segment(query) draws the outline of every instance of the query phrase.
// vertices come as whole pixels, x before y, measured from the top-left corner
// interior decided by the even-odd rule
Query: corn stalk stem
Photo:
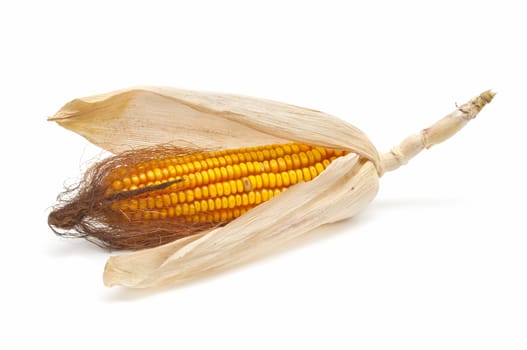
[[[383,172],[387,172],[395,170],[406,163],[424,149],[427,149],[446,140],[451,137],[464,127],[470,120],[475,118],[482,108],[492,100],[495,95],[493,91],[487,90],[459,107],[454,111],[431,126],[416,134],[410,136],[403,140],[400,144],[381,156],[381,159]]]

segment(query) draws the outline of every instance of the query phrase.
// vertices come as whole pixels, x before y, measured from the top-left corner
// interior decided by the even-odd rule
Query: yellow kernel
[[[282,190],[278,188],[277,187],[274,191],[274,196],[276,196],[282,192]]]
[[[301,162],[299,157],[298,154],[294,153],[296,154],[292,154],[292,158],[293,166],[295,169],[299,168],[301,166]]]
[[[203,211],[207,211],[208,209],[208,201],[206,200],[201,200],[200,202],[201,210]]]
[[[194,192],[191,190],[186,190],[185,193],[186,201],[190,203],[194,201]]]
[[[282,172],[281,175],[282,180],[283,184],[283,186],[287,186],[286,187],[290,185],[289,173],[287,172]]]
[[[303,180],[303,173],[302,169],[296,169],[295,171],[296,173],[298,182],[304,181]]]
[[[184,203],[186,199],[185,194],[183,191],[179,191],[181,192],[178,192],[178,202],[180,203]]]
[[[163,199],[160,195],[156,195],[158,196],[155,196],[154,201],[155,199],[155,204],[156,208],[160,208],[159,209],[163,207],[164,201],[163,203]]]
[[[250,204],[254,204],[255,202],[255,193],[252,191],[248,193],[248,203]]]
[[[311,152],[316,162],[320,162],[322,160],[322,156],[320,152],[317,148],[315,148],[311,150]]]
[[[309,168],[304,168],[302,169],[303,175],[304,182],[305,181],[310,181],[312,177],[311,178],[311,174]]]
[[[276,153],[278,157],[283,157],[284,153],[284,151],[280,146],[276,148],[275,149]]]
[[[161,219],[165,219],[167,216],[167,209],[162,209],[159,214],[159,215]]]
[[[203,186],[201,189],[203,199],[204,198],[208,198],[209,196],[209,187],[207,186]]]
[[[227,165],[226,168],[227,173],[228,177],[228,179],[233,179],[234,177],[234,171],[232,166],[231,165]]]
[[[214,173],[216,181],[221,181],[222,179],[222,171],[221,173],[220,168],[217,167],[213,169],[214,171]]]
[[[194,198],[198,200],[202,198],[202,192],[200,187],[198,187],[194,189]]]
[[[201,210],[201,202],[199,201],[195,201],[193,204],[195,208],[196,213],[197,212],[200,212]]]
[[[278,164],[276,159],[271,159],[270,162],[270,170],[274,173],[276,173],[278,170]]]
[[[294,153],[295,154],[299,152],[300,150],[299,146],[297,145],[299,144],[293,144],[291,145],[292,153]]]
[[[147,209],[148,205],[147,207],[147,200],[146,198],[143,198],[139,199],[139,207],[142,211],[143,210]]]
[[[278,156],[275,149],[270,149],[270,153],[271,159],[275,159],[279,157]]]
[[[311,172],[311,177],[314,178],[318,176],[318,173],[315,167],[314,166],[310,166],[309,168],[310,174]]]
[[[262,199],[264,202],[268,200],[269,198],[269,194],[267,190],[265,189],[264,188],[261,192],[261,195]]]
[[[246,163],[246,165],[248,174],[254,174],[254,164],[251,162],[250,162]]]
[[[148,197],[147,200],[147,205],[149,209],[153,209],[155,206],[155,201],[153,197]]]
[[[144,183],[143,184],[147,182],[147,177],[145,173],[141,173],[137,176],[139,176],[140,183]]]
[[[223,184],[223,183],[219,182],[221,183],[216,183],[216,191],[218,195],[218,196],[222,196],[223,194],[223,189],[224,191]]]
[[[151,218],[151,212],[146,211],[145,213],[144,211],[143,218],[143,219],[148,220],[152,219]]]
[[[236,200],[234,195],[230,195],[228,198],[228,208],[232,208],[231,209],[235,207],[236,205]]]
[[[210,197],[213,198],[217,196],[216,185],[217,184],[209,184],[208,187]]]
[[[176,166],[175,165],[176,171],[178,175],[182,175],[184,174],[184,170],[182,166],[179,164],[178,164]]]
[[[171,204],[174,205],[178,203],[178,197],[177,193],[173,192],[169,194],[171,195],[170,196]]]
[[[168,217],[172,218],[173,216],[174,218],[175,212],[175,211],[173,207],[169,207],[168,210]]]
[[[227,155],[224,156],[225,161],[227,165],[232,165],[233,161],[232,162],[232,158],[231,156],[227,154]]]
[[[169,172],[167,168],[163,168],[162,170],[163,178],[165,178],[165,179],[169,177],[170,176]]]
[[[209,182],[209,176],[208,171],[205,171],[205,170],[201,172],[202,183],[203,185],[207,185]]]
[[[323,170],[324,172],[324,166],[320,163],[316,163],[315,166],[317,173],[318,174],[320,174]]]
[[[148,170],[146,174],[148,180],[150,181],[154,181],[155,179],[155,175],[153,171],[152,170]]]
[[[130,178],[128,177],[124,177],[122,181],[125,188],[129,188],[130,187],[132,183]]]
[[[240,216],[241,216],[241,212],[239,208],[235,208],[233,211],[233,215],[235,219],[236,218]]]
[[[324,159],[322,163],[323,163],[324,167],[325,168],[330,165],[331,162],[327,159]]]
[[[234,194],[235,193],[237,192],[237,185],[235,180],[229,180],[228,184],[230,189],[230,192]]]
[[[236,164],[232,166],[233,170],[233,178],[235,178],[237,179],[241,177],[241,170],[239,165],[237,164]]]
[[[276,179],[276,186],[278,187],[282,187],[283,185],[283,181],[282,177],[280,173],[278,173],[275,175]]]
[[[261,193],[259,192],[255,192],[255,204],[260,204],[262,200]]]
[[[171,200],[170,195],[166,194],[163,194],[162,198],[163,200],[163,204],[165,207],[169,207],[171,204]]]
[[[139,177],[135,174],[131,175],[131,180],[133,184],[137,186],[138,184],[139,186],[140,181]]]
[[[269,180],[269,186],[270,188],[274,188],[276,185],[276,175],[274,173],[270,173],[268,174]]]
[[[257,151],[256,153],[256,157],[259,162],[260,160],[260,162],[264,160],[264,156],[262,152],[263,151]]]
[[[123,183],[119,180],[115,180],[112,184],[112,188],[117,191],[122,189],[123,187]]]
[[[221,221],[226,221],[228,219],[227,214],[227,212],[225,211],[221,211],[221,213],[220,217]]]
[[[220,199],[219,197],[215,199],[214,204],[215,208],[217,209],[221,209],[222,207],[222,202],[221,197]]]
[[[193,188],[194,187],[196,186],[196,178],[194,173],[190,173],[192,174],[188,174],[188,180],[189,186]]]
[[[283,158],[279,158],[277,159],[278,167],[279,171],[285,171],[287,168],[286,164]]]
[[[224,182],[221,184],[223,188],[223,195],[227,196],[231,194],[231,188],[229,182]]]
[[[221,218],[220,213],[221,212],[214,212],[213,215],[214,221],[220,221]]]
[[[215,169],[208,169],[207,172],[209,180],[209,183],[211,183],[215,182],[216,178]]]
[[[261,175],[262,185],[265,189],[266,188],[269,186],[269,175],[267,173],[263,173]]]
[[[208,210],[214,210],[215,208],[215,201],[213,199],[209,199],[208,198],[207,203]]]
[[[190,163],[186,163],[187,168],[188,166],[188,171],[189,173],[193,173],[195,171],[194,166],[194,164],[189,162]]]
[[[306,154],[307,153],[301,152],[299,155],[300,161],[302,166],[304,167],[308,165],[309,164],[309,160]]]
[[[226,163],[226,161],[224,157],[218,157],[218,159],[220,166],[225,167]]]
[[[287,155],[291,154],[292,150],[290,145],[289,144],[285,144],[281,146],[283,147],[282,148],[285,154]]]
[[[298,182],[296,172],[295,170],[289,170],[288,173],[289,177],[290,185],[293,185],[297,183]]]
[[[315,158],[312,152],[313,151],[308,151],[307,153],[306,151],[307,158],[308,156],[309,164],[313,164],[315,162]]]
[[[200,172],[202,168],[201,163],[202,162],[196,161],[193,162],[194,171],[196,172]]]
[[[250,175],[248,178],[250,182],[251,186],[252,190],[253,189],[257,188],[257,184],[256,179],[254,175]]]
[[[189,213],[189,205],[188,203],[184,203],[181,205],[182,215],[188,215]]]
[[[247,194],[245,193],[243,193],[241,197],[242,203],[243,206],[247,206],[249,203],[249,199]]]
[[[228,208],[229,204],[229,202],[228,197],[222,197],[222,208]]]
[[[221,167],[220,169],[221,175],[221,179],[224,180],[228,180],[228,173],[225,167]]]
[[[242,177],[247,176],[248,172],[248,171],[247,167],[245,163],[241,163],[239,164],[240,168],[241,175]]]
[[[239,193],[244,192],[244,186],[242,180],[238,180],[240,179],[236,180],[236,191]]]
[[[293,163],[290,155],[286,154],[283,158],[285,162],[286,166],[286,169],[292,169],[293,167]]]
[[[169,175],[173,177],[177,176],[176,168],[172,165],[169,165],[167,169],[168,169]]]
[[[182,207],[181,205],[177,205],[175,208],[175,215],[177,216],[181,216],[182,214]]]
[[[191,175],[194,175],[196,186],[201,186],[203,182],[202,179],[201,172],[197,172]]]
[[[229,155],[232,161],[232,164],[238,164],[240,161],[237,155],[235,154],[231,154]]]
[[[236,206],[241,206],[242,204],[242,196],[239,194],[238,193],[235,197]]]
[[[188,174],[189,172],[189,167],[187,163],[185,163],[181,165],[184,174]]]
[[[196,211],[194,203],[188,205],[189,207],[189,215],[194,215]]]

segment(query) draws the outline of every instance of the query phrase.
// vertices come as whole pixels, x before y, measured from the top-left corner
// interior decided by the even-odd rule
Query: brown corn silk
[[[420,152],[451,137],[473,119],[494,96],[489,90],[473,98],[428,128],[408,137],[388,152],[381,155],[365,134],[349,123],[319,111],[251,97],[154,87],[127,89],[74,100],[64,106],[51,119],[117,156],[96,165],[86,175],[79,188],[61,203],[50,217],[50,225],[72,231],[105,246],[138,248],[163,244],[157,247],[110,257],[104,272],[104,284],[143,288],[190,279],[237,265],[261,255],[322,225],[352,217],[366,207],[376,195],[380,178],[384,173],[399,168]],[[208,150],[220,151],[293,143],[340,153],[309,181],[299,181],[266,201],[251,208],[230,221],[211,221],[208,214],[169,220],[158,220],[164,215],[164,191],[195,190],[189,179],[178,175],[165,178],[133,188],[132,172],[137,170],[137,164],[175,157],[180,149],[187,155],[202,154]],[[142,197],[152,197],[149,217],[133,212]],[[159,144],[167,145],[168,154],[160,156]],[[142,227],[152,227],[154,240]],[[258,186],[256,181],[248,180],[250,188]],[[193,224],[202,226],[190,230]],[[133,223],[136,214],[139,222]]]

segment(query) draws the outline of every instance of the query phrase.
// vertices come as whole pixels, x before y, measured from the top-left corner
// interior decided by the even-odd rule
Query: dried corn
[[[162,245],[156,248],[110,257],[103,276],[107,285],[122,285],[139,288],[192,278],[206,272],[220,270],[238,264],[321,225],[351,217],[364,208],[376,195],[379,179],[385,172],[395,170],[421,151],[452,136],[479,112],[495,95],[488,90],[459,107],[454,112],[420,133],[409,137],[388,153],[380,155],[366,135],[352,125],[324,113],[271,101],[224,94],[214,94],[163,88],[146,88],[125,90],[72,101],[50,119],[117,155],[94,166],[85,176],[85,180],[73,199],[67,198],[49,217],[50,227],[64,229],[68,235],[72,230],[97,243],[115,248],[139,248]],[[131,147],[147,147],[132,151],[127,151]],[[151,116],[145,124],[144,117]]]

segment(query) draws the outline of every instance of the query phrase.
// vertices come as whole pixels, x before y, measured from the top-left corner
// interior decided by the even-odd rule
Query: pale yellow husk
[[[75,100],[65,105],[51,120],[83,136],[100,147],[115,153],[137,147],[166,143],[198,150],[236,148],[278,143],[297,142],[349,150],[349,154],[336,160],[313,181],[298,184],[271,200],[262,204],[223,227],[208,231],[155,248],[110,257],[104,272],[104,284],[143,288],[189,279],[237,265],[266,252],[319,226],[351,217],[367,206],[377,193],[379,178],[384,172],[394,170],[424,149],[443,141],[457,132],[491,100],[494,94],[488,91],[474,98],[429,128],[404,140],[400,145],[381,156],[363,132],[344,121],[321,112],[272,101],[234,95],[197,92],[168,88],[149,87],[124,90]]]

